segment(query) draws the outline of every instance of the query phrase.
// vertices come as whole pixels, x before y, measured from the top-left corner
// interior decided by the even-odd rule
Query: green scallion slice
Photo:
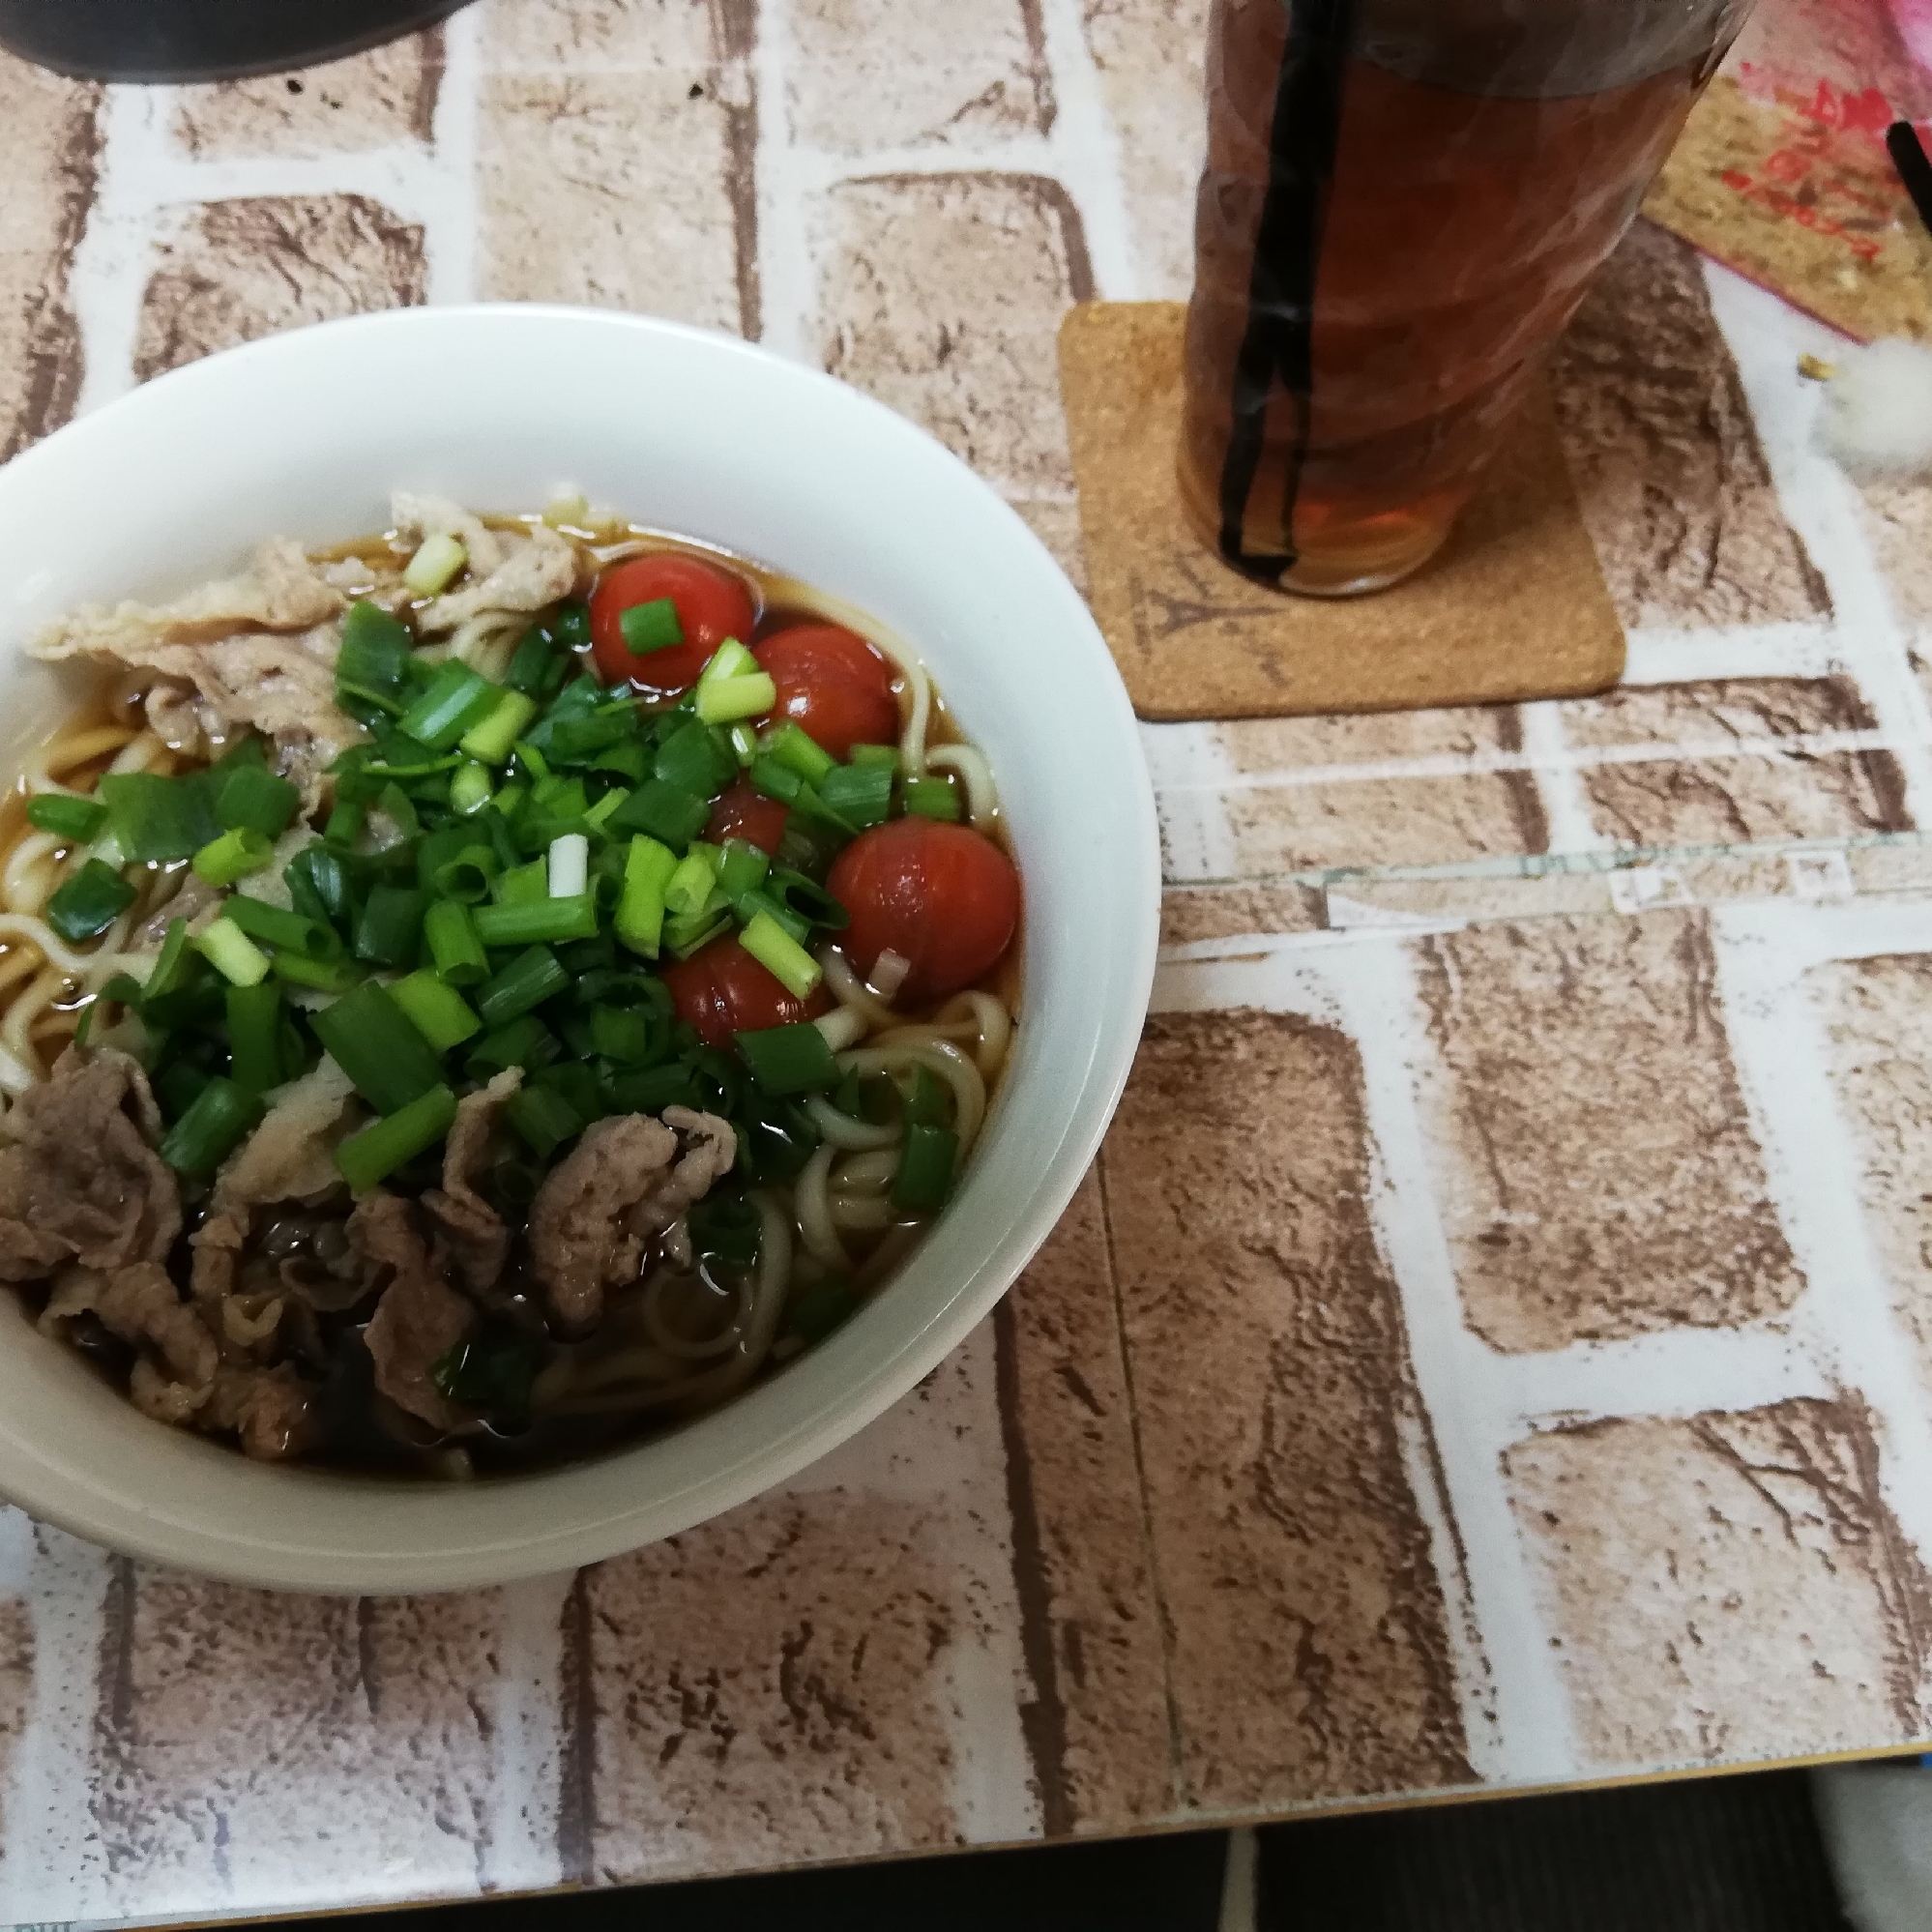
[[[809,1345],[816,1344],[841,1326],[859,1308],[860,1301],[854,1286],[843,1276],[829,1275],[798,1291],[786,1309],[784,1331]]]
[[[178,1172],[191,1176],[211,1175],[259,1121],[263,1110],[261,1098],[228,1077],[210,1078],[165,1136],[159,1150],[161,1159]]]
[[[446,1052],[482,1032],[482,1022],[460,994],[430,969],[420,969],[395,982],[389,989],[392,998],[438,1054]]]
[[[231,983],[245,986],[259,983],[269,973],[269,959],[231,918],[223,917],[216,920],[196,937],[194,944],[201,953]]]
[[[549,1089],[528,1087],[512,1097],[505,1109],[506,1118],[541,1160],[547,1162],[564,1143],[581,1131],[586,1122],[561,1095]]]
[[[738,1051],[758,1083],[768,1094],[779,1097],[835,1088],[841,1075],[831,1047],[819,1028],[809,1021],[738,1033],[734,1036]]]
[[[861,830],[883,823],[890,816],[894,769],[893,763],[854,764],[834,767],[819,784],[819,796],[826,807]]]
[[[445,900],[431,904],[424,916],[424,932],[437,974],[451,986],[465,987],[482,983],[489,975],[486,953],[475,928],[469,908],[458,901]]]
[[[936,1213],[945,1206],[951,1193],[958,1149],[958,1136],[950,1130],[931,1126],[910,1126],[891,1196],[895,1207],[914,1213]]]
[[[428,896],[419,890],[381,883],[370,890],[357,923],[354,946],[355,958],[368,963],[396,966],[413,964],[418,952]]]
[[[248,986],[230,985],[225,992],[225,1010],[231,1059],[230,1074],[236,1085],[259,1095],[280,1085],[287,1076],[284,1064],[282,1030],[284,1011],[279,986],[266,981]]]
[[[216,813],[223,827],[253,832],[272,841],[287,830],[301,803],[299,786],[254,763],[243,763],[231,770],[216,793]]]
[[[951,780],[943,776],[930,776],[906,781],[902,789],[904,812],[941,822],[958,823],[963,815],[958,792]]]
[[[633,656],[643,656],[683,644],[684,632],[673,599],[664,598],[632,606],[620,613],[619,624],[626,649]]]
[[[366,1191],[446,1137],[455,1119],[456,1101],[451,1087],[437,1084],[382,1120],[373,1123],[342,1141],[334,1154],[338,1169],[356,1193]]]
[[[534,1014],[526,1014],[486,1035],[472,1048],[465,1067],[471,1078],[483,1083],[513,1065],[531,1073],[556,1060],[564,1049],[556,1038]]]
[[[836,769],[837,761],[794,720],[789,718],[768,728],[760,737],[760,748],[764,753],[792,768],[808,783],[819,786],[828,775]]]
[[[452,811],[462,817],[471,816],[489,804],[492,788],[490,774],[484,765],[476,761],[472,753],[469,762],[460,765],[452,776],[450,783],[450,805]]]
[[[485,947],[522,946],[539,942],[555,943],[596,937],[598,924],[595,895],[588,892],[577,894],[490,905],[477,905],[471,914],[476,933]]]
[[[260,832],[245,828],[230,829],[200,849],[193,857],[192,869],[207,884],[220,888],[231,887],[244,877],[266,868],[273,862],[274,848],[271,839]]]
[[[38,830],[51,834],[72,844],[91,843],[106,822],[108,814],[104,805],[93,800],[58,793],[40,793],[30,797],[26,809],[27,820]]]
[[[699,685],[693,694],[693,704],[697,717],[707,724],[723,725],[765,715],[777,703],[776,686],[769,674],[755,671],[747,675]]]
[[[332,925],[239,893],[224,903],[223,918],[261,944],[325,960],[341,956],[342,941]]]
[[[649,958],[659,957],[665,908],[664,892],[680,862],[670,848],[641,834],[632,837],[626,858],[622,890],[613,923],[614,936],[629,950]]]
[[[721,792],[736,775],[737,761],[723,733],[693,717],[670,733],[658,749],[653,764],[653,776],[670,784],[709,800]]]
[[[393,696],[405,688],[414,641],[406,626],[366,600],[357,600],[346,612],[337,664],[337,686]]]
[[[783,984],[796,998],[807,998],[824,976],[818,963],[778,922],[770,912],[760,910],[739,935],[738,943]]]
[[[137,892],[120,874],[98,859],[90,859],[51,894],[45,905],[46,922],[68,944],[78,944],[94,938],[105,930],[134,900]]]
[[[641,833],[679,853],[702,831],[712,814],[709,799],[653,776],[637,787],[605,824],[605,830],[612,837]]]
[[[467,756],[486,766],[502,765],[509,759],[516,742],[538,714],[537,700],[520,689],[497,689],[490,708],[467,729],[459,741],[459,747]]]
[[[311,1023],[323,1045],[365,1098],[380,1112],[392,1115],[439,1084],[444,1079],[439,1058],[385,987],[369,981],[311,1016]]]
[[[202,847],[220,835],[223,829],[216,815],[204,775],[171,778],[148,773],[108,774],[101,778],[97,791],[108,813],[110,826],[125,859],[132,864],[190,859]]]
[[[461,659],[450,659],[439,665],[427,688],[405,710],[397,723],[401,732],[437,754],[448,753],[467,733],[492,716],[503,693]]]
[[[525,1013],[568,988],[571,977],[548,947],[539,944],[518,954],[484,985],[477,1001],[479,1014],[493,1029]]]

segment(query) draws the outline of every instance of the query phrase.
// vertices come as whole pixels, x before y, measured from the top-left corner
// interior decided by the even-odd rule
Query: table
[[[1146,729],[1165,831],[1167,943],[1145,1049],[1105,1153],[1050,1244],[993,1319],[890,1416],[793,1483],[707,1527],[572,1577],[411,1601],[281,1598],[150,1571],[9,1513],[0,1525],[0,1920],[184,1919],[710,1873],[1900,1746],[1932,1733],[1932,1209],[1931,495],[1852,484],[1812,452],[1799,355],[1837,339],[1654,228],[1638,228],[1567,342],[1557,392],[1590,526],[1630,633],[1629,682],[1606,698],[1492,710]],[[1186,293],[1204,7],[1191,0],[483,0],[440,30],[309,74],[176,91],[93,90],[0,63],[10,190],[0,209],[0,454],[156,372],[262,332],[362,308],[483,296],[629,306],[742,331],[853,380],[929,426],[1005,492],[1077,578],[1082,564],[1053,365],[1055,325],[1072,301]]]

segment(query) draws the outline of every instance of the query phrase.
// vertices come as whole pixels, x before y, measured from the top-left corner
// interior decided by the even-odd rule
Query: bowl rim
[[[1094,1158],[1127,1079],[1152,989],[1158,940],[1161,878],[1158,826],[1141,734],[1118,670],[1088,606],[1038,536],[996,489],[922,426],[830,373],[719,331],[645,315],[564,305],[489,303],[402,308],[330,320],[241,344],[165,373],[73,420],[0,467],[0,503],[54,464],[100,460],[86,449],[204,387],[217,399],[230,369],[307,356],[318,338],[447,333],[474,328],[595,330],[628,335],[643,345],[675,339],[704,354],[740,358],[867,420],[978,505],[1065,593],[1054,620],[1095,673],[1094,699],[1124,767],[1123,802],[1131,809],[1108,822],[1109,864],[1133,940],[1115,976],[1123,996],[1109,1008],[1096,1000],[1081,1075],[1067,1108],[1071,1125],[1043,1160],[1038,1185],[988,1245],[1000,1250],[959,1281],[884,1358],[839,1393],[663,1500],[572,1520],[537,1534],[416,1557],[354,1554],[286,1541],[260,1547],[200,1530],[134,1498],[103,1495],[41,1451],[26,1459],[0,1425],[0,1494],[35,1515],[94,1542],[165,1566],[253,1586],[344,1594],[477,1588],[571,1568],[675,1535],[785,1482],[889,1410],[956,1348],[1006,1293],[1064,1215]],[[485,1479],[492,1489],[532,1483],[558,1488],[632,1451],[621,1449],[582,1463]],[[404,1484],[298,1467],[275,1472],[291,1489],[318,1480],[390,1495]],[[207,1453],[230,1460],[234,1449],[192,1437]],[[0,646],[11,668],[24,640]]]

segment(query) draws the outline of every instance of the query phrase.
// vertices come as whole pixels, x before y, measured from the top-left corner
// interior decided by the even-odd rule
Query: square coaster
[[[1185,305],[1092,303],[1075,307],[1063,322],[1058,346],[1094,610],[1139,715],[1150,721],[1401,709],[1587,694],[1613,685],[1624,666],[1624,633],[1577,506],[1547,395],[1540,391],[1443,552],[1413,578],[1383,593],[1338,600],[1272,592],[1231,570],[1196,538],[1182,512],[1175,472],[1182,399]]]

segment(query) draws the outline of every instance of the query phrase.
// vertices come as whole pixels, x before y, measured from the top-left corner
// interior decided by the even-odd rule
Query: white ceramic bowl
[[[1148,777],[1127,699],[1083,601],[1018,516],[935,440],[853,389],[728,337],[615,313],[521,307],[407,310],[284,334],[170,373],[72,425],[0,470],[0,755],[12,771],[62,708],[62,686],[18,648],[44,621],[78,601],[173,593],[237,563],[256,537],[281,531],[317,544],[383,526],[392,487],[429,489],[490,511],[540,507],[567,485],[641,522],[707,540],[790,572],[871,614],[913,644],[998,774],[1026,889],[1024,1019],[999,1101],[954,1203],[900,1276],[842,1331],[746,1396],[660,1440],[575,1467],[450,1488],[252,1464],[231,1449],[142,1418],[64,1349],[10,1319],[0,1353],[0,1494],[78,1535],[167,1565],[249,1583],[333,1592],[403,1592],[477,1586],[579,1565],[675,1533],[749,1498],[834,1447],[905,1393],[991,1308],[1054,1224],[1092,1158],[1128,1070],[1151,983],[1158,903],[1157,837]]]

